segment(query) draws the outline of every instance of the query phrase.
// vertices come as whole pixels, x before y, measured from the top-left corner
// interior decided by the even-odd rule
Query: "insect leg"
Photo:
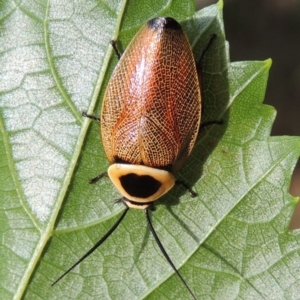
[[[209,121],[201,123],[200,127],[201,129],[207,126],[215,124],[222,125],[224,124],[224,120],[223,119],[219,120]]]
[[[207,51],[210,47],[213,41],[217,36],[216,34],[212,34],[209,41],[205,47],[202,51],[198,60],[196,63],[198,73],[200,72],[201,74],[201,67],[200,65],[203,59],[203,58]]]
[[[195,197],[197,196],[196,192],[193,191],[185,182],[180,180],[176,180],[175,183],[175,184],[180,185],[181,185],[189,192],[191,197]]]
[[[111,40],[110,43],[112,46],[114,51],[118,58],[118,61],[121,57],[121,55],[116,46],[116,41],[115,40]]]
[[[100,118],[98,117],[96,117],[92,115],[87,114],[84,110],[82,113],[82,116],[89,118],[96,121],[100,122]]]
[[[202,74],[201,63],[206,53],[211,46],[214,40],[217,36],[216,34],[212,34],[209,41],[205,47],[202,51],[198,60],[196,63],[197,70],[199,78],[199,81],[202,87]],[[201,123],[200,127],[201,129],[206,126],[214,124],[218,124],[221,125],[225,122],[222,120],[216,120],[212,121],[208,121],[203,123]],[[203,108],[202,113],[204,110]]]
[[[89,183],[92,184],[96,183],[98,181],[102,178],[104,177],[108,177],[108,176],[107,172],[104,172],[95,177],[89,180]]]

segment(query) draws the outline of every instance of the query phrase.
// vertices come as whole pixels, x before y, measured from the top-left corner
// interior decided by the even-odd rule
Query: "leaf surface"
[[[148,20],[157,16],[170,16],[180,21],[192,44],[195,57],[199,56],[213,32],[217,37],[203,59],[203,122],[224,119],[224,124],[203,127],[192,155],[178,177],[191,185],[199,197],[192,198],[179,186],[158,201],[152,216],[154,226],[169,255],[199,299],[297,299],[300,287],[299,258],[300,240],[299,231],[288,232],[287,228],[296,202],[288,193],[291,174],[300,152],[300,139],[293,137],[269,137],[275,114],[274,108],[262,104],[271,61],[230,63],[222,18],[222,1],[194,14],[194,1],[115,1],[97,2],[84,0],[75,1],[41,2],[32,1],[20,2],[5,1],[0,4],[0,97],[1,159],[0,168],[1,218],[0,293],[3,299],[169,299],[188,299],[189,295],[163,257],[148,230],[143,212],[131,210],[116,232],[96,251],[55,286],[50,285],[55,280],[101,238],[117,219],[125,207],[114,203],[120,196],[107,178],[91,186],[87,180],[105,171],[108,165],[100,140],[98,124],[81,117],[81,111],[99,114],[106,84],[117,61],[108,41],[118,38],[120,48],[124,50],[138,29]]]

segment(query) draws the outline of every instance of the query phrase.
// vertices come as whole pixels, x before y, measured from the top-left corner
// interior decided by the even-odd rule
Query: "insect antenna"
[[[73,269],[79,264],[86,258],[91,254],[104,242],[114,231],[122,221],[124,218],[129,209],[127,206],[126,208],[121,216],[117,221],[102,238],[87,252],[74,264],[64,273],[54,282],[50,285],[53,286],[58,282]]]
[[[166,251],[163,246],[155,231],[150,218],[149,212],[149,208],[147,208],[143,211],[145,212],[147,221],[151,232],[156,242],[164,256],[172,268],[178,276],[193,298],[195,300],[197,300],[196,296],[194,294],[184,279],[176,268]]]

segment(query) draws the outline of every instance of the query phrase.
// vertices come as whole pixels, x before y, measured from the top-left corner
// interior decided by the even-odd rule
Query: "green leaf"
[[[117,62],[108,41],[118,38],[121,48],[125,48],[139,28],[149,19],[161,15],[174,17],[182,24],[198,57],[213,32],[218,36],[203,59],[203,95],[204,103],[203,122],[223,119],[225,124],[207,126],[202,129],[196,146],[189,160],[178,176],[193,187],[199,197],[192,198],[180,187],[176,187],[156,203],[157,210],[151,214],[154,226],[170,257],[199,299],[298,299],[300,287],[300,231],[289,232],[287,228],[296,202],[288,193],[291,174],[300,152],[300,139],[293,137],[270,137],[270,130],[275,117],[275,109],[262,104],[271,61],[230,63],[222,18],[222,1],[194,14],[194,1],[118,1],[66,1],[29,1],[23,2],[1,1],[0,6],[0,119],[1,137],[0,148],[1,240],[0,265],[0,299],[189,299],[189,294],[163,257],[149,232],[143,211],[130,210],[122,224],[105,243],[54,287],[50,285],[103,236],[124,210],[123,205],[113,203],[120,196],[107,178],[91,186],[87,180],[105,171],[108,165],[100,140],[98,124],[81,117],[81,110],[99,114],[106,84]]]

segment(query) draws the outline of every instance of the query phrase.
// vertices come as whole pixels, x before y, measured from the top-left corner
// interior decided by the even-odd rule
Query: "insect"
[[[105,176],[109,177],[122,196],[120,200],[126,207],[120,218],[106,234],[77,262],[51,285],[55,284],[103,243],[118,226],[121,222],[130,208],[143,209],[145,213],[149,228],[165,258],[176,273],[193,298],[197,299],[195,295],[174,265],[158,237],[153,227],[149,212],[154,207],[153,202],[169,191],[176,184],[182,184],[193,196],[197,195],[183,182],[176,180],[174,175],[183,165],[189,156],[194,146],[199,130],[201,115],[201,92],[197,66],[187,37],[179,23],[171,18],[160,17],[148,21],[135,36],[121,58],[114,42],[112,46],[120,59],[113,73],[106,89],[100,118],[83,113],[84,116],[100,121],[103,146],[110,165],[107,171],[90,180],[91,184]],[[213,36],[202,54],[207,50],[213,38]]]

